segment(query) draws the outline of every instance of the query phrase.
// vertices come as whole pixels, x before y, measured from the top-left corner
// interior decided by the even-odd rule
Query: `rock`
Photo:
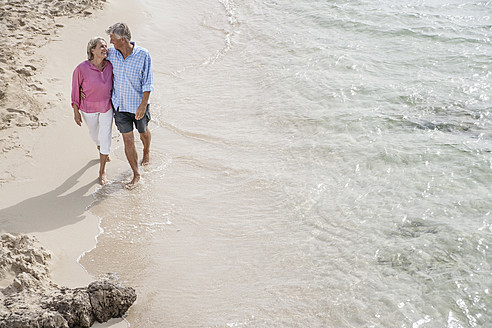
[[[104,277],[90,284],[86,287],[72,289],[56,285],[50,280],[47,260],[51,257],[43,248],[37,245],[35,239],[26,235],[3,234],[0,238],[0,278],[13,277],[12,283],[7,287],[0,290],[0,328],[34,328],[91,327],[96,321],[102,323],[114,318],[122,317],[135,301],[137,297],[134,288],[121,286],[113,276]]]
[[[38,313],[28,316],[18,313],[10,314],[6,319],[0,318],[0,328],[32,328],[36,327],[43,328],[69,328],[68,324],[61,315],[57,313],[43,311],[39,311]]]
[[[105,322],[112,318],[122,317],[133,303],[136,299],[136,294],[134,288],[127,288],[116,285],[107,279],[102,281],[97,281],[90,284],[87,289],[94,314],[94,318],[99,322]]]
[[[115,282],[108,279],[104,279],[91,283],[87,288],[69,289],[61,290],[48,301],[43,301],[42,307],[61,314],[66,321],[69,327],[89,327],[96,321],[103,323],[113,318],[122,317],[134,302],[136,299],[136,294],[134,289],[130,287],[122,287]]]
[[[4,277],[6,273],[11,272],[16,275],[26,272],[39,279],[43,278],[47,279],[48,271],[48,261],[51,256],[48,252],[41,247],[36,245],[35,239],[26,235],[14,235],[6,233],[0,236],[0,280]]]

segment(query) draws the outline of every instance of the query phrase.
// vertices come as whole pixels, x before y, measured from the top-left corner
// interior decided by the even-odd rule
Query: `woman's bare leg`
[[[105,155],[107,156],[107,160],[105,161],[110,162],[111,160],[109,156],[110,155]],[[97,146],[98,151],[100,151],[100,146]]]
[[[105,185],[105,184],[109,183],[109,182],[106,177],[105,171],[105,167],[109,157],[109,155],[104,155],[100,153],[100,162],[99,177],[99,181],[101,185]]]

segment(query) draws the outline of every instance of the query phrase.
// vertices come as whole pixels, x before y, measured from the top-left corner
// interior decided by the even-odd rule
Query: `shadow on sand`
[[[50,231],[65,226],[73,224],[83,219],[83,215],[88,205],[93,202],[93,198],[92,194],[86,195],[92,186],[98,183],[97,179],[73,191],[66,193],[76,186],[80,177],[91,167],[99,163],[99,160],[92,160],[66,180],[63,184],[51,191],[44,194],[27,199],[17,204],[0,210],[0,231],[12,233],[26,233]]]

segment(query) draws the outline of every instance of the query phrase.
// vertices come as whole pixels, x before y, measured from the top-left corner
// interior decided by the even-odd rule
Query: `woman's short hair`
[[[96,48],[97,44],[101,41],[106,42],[104,38],[100,37],[92,37],[94,38],[90,39],[87,45],[87,54],[88,60],[92,60],[94,57],[92,50]]]
[[[124,23],[116,23],[108,28],[107,30],[106,28],[106,33],[109,35],[113,34],[119,39],[124,38],[128,41],[131,41],[131,33],[129,27]]]

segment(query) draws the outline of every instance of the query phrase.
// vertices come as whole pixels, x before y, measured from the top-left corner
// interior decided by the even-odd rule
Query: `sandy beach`
[[[110,272],[127,291],[126,310],[93,327],[265,327],[484,327],[492,321],[490,283],[492,257],[491,148],[492,111],[490,2],[446,1],[399,3],[392,1],[276,1],[200,0],[191,2],[152,0],[0,0],[0,32],[5,43],[0,56],[0,328],[17,327],[6,319],[46,309],[61,313],[41,298],[80,293],[91,302],[81,303],[92,312],[92,287]],[[85,125],[76,126],[70,104],[71,79],[74,68],[85,59],[88,39],[105,35],[105,29],[120,20],[129,24],[134,42],[151,53],[154,83],[151,99],[151,163],[142,168],[138,189],[128,190],[124,186],[132,177],[119,133],[114,128],[107,177],[112,183],[102,187],[97,183],[99,155]],[[68,289],[46,287],[47,293],[16,302],[32,286],[37,287],[36,276]],[[135,135],[139,159],[143,146]],[[44,326],[27,323],[22,328]]]
[[[66,2],[36,1],[2,1],[0,11],[2,38],[9,45],[2,48],[0,58],[0,153],[2,164],[0,172],[0,229],[2,233],[21,233],[34,236],[52,257],[48,264],[49,276],[54,283],[71,288],[83,286],[94,280],[78,262],[80,256],[94,247],[99,230],[98,219],[86,211],[93,200],[92,193],[98,187],[98,153],[88,134],[86,126],[79,127],[74,123],[70,100],[71,77],[74,66],[86,59],[85,49],[88,40],[95,35],[106,37],[104,30],[115,21],[125,21],[131,24],[138,24],[138,19],[128,17],[130,13],[134,14],[139,11],[131,0],[114,2],[81,0]],[[107,168],[109,176],[127,170],[126,164],[115,159]],[[4,273],[0,278],[2,288],[10,284],[12,276]],[[117,146],[120,142],[118,132],[113,132],[113,145]],[[115,326],[127,326],[123,320],[115,320],[110,323]]]

